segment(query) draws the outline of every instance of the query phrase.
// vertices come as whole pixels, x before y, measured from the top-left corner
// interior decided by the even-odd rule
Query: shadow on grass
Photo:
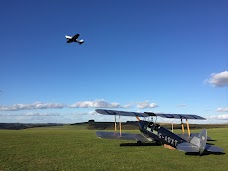
[[[212,143],[206,143],[209,145],[215,145]]]
[[[206,140],[209,141],[216,141],[218,140],[208,139]]]
[[[227,153],[221,152],[212,152],[206,151],[201,154],[198,152],[188,152],[184,154],[186,155],[199,156],[205,156],[213,154],[216,155],[223,155]]]
[[[129,146],[162,146],[160,144],[152,143],[140,143],[142,144],[138,143],[122,143],[121,142],[120,147]]]

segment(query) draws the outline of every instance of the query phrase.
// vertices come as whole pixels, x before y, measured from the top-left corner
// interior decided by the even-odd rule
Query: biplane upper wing
[[[96,112],[100,114],[109,115],[114,115],[127,116],[131,116],[136,117],[134,116],[141,117],[158,116],[160,117],[174,119],[191,119],[204,120],[206,119],[202,117],[197,115],[189,114],[167,114],[159,113],[147,112],[141,113],[143,112],[130,112],[124,111],[110,110],[100,109],[96,109]]]
[[[148,114],[150,116],[157,116],[165,118],[176,119],[191,119],[202,120],[206,120],[206,119],[200,116],[191,114],[169,114],[157,113],[149,112],[145,112],[145,114]]]
[[[100,109],[96,109],[95,111],[100,114],[109,115],[117,115],[124,116],[137,117],[135,116],[140,117],[149,117],[149,115],[145,113],[135,112],[120,111],[114,110],[108,110]]]

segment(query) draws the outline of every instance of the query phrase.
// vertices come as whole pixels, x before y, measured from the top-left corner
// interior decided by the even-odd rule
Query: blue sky
[[[70,123],[86,121],[93,118],[97,121],[111,120],[113,119],[93,113],[96,108],[106,108],[118,110],[137,111],[148,111],[170,113],[183,113],[196,114],[208,118],[210,123],[219,122],[227,122],[228,114],[228,2],[224,0],[196,0],[186,1],[176,0],[172,1],[164,0],[133,1],[129,0],[119,1],[92,0],[76,1],[30,1],[26,0],[18,1],[2,1],[0,8],[0,19],[1,23],[0,42],[0,122],[59,122]],[[64,36],[77,34],[78,32],[85,41],[81,46],[75,43],[67,44]]]

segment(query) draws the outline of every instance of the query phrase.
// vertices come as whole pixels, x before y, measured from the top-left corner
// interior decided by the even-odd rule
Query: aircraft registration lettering
[[[172,146],[177,146],[178,141],[168,136],[164,136],[160,133],[158,133],[158,137],[161,139],[162,139],[168,143],[174,145]]]

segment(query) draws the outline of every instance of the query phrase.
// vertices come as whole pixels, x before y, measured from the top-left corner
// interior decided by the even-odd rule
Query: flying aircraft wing
[[[65,38],[68,39],[72,39],[72,37],[71,36],[67,36],[66,34]]]
[[[75,40],[81,35],[79,34],[77,34],[73,36],[72,39]]]
[[[140,117],[148,117],[150,116],[144,113],[134,112],[121,111],[113,110],[112,110],[96,109],[95,111],[100,114],[107,115],[115,115],[126,116],[137,117],[135,116]]]
[[[113,139],[128,140],[134,140],[143,142],[147,142],[149,140],[142,135],[140,134],[122,133],[121,134],[118,132],[111,132],[97,131],[96,134],[99,138],[109,139]]]

